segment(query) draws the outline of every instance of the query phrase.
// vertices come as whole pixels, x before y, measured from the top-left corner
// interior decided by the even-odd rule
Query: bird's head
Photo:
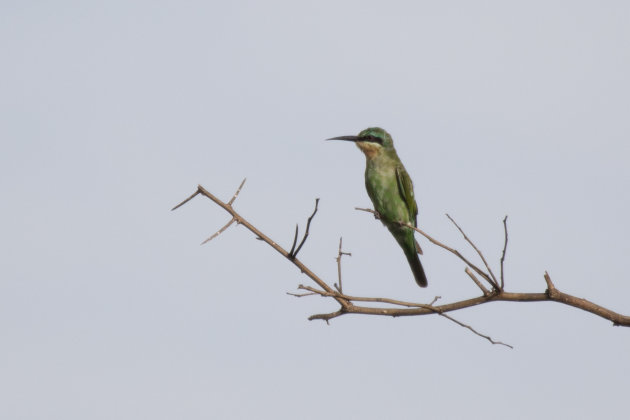
[[[360,132],[358,136],[341,136],[328,139],[326,140],[342,140],[355,142],[355,143],[368,159],[370,159],[378,155],[384,150],[393,149],[393,141],[389,133],[380,127],[371,127]]]

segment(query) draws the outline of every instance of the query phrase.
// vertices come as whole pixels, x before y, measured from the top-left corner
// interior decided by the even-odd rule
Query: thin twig
[[[337,290],[341,293],[343,293],[342,279],[341,270],[342,247],[342,237],[340,237],[338,252],[338,255],[336,259],[338,272],[338,280],[339,284]]]
[[[338,286],[335,284],[336,289],[340,292],[338,293],[343,293],[342,283],[341,264],[341,260],[343,255],[352,256],[352,254],[347,252],[343,252],[342,249],[342,237],[340,237],[338,252],[338,254],[336,258],[338,275],[338,279],[339,283]]]
[[[231,206],[237,197],[246,181],[246,178],[244,178],[233,196],[228,202],[227,204],[230,206]]]
[[[484,296],[488,296],[490,293],[476,277],[472,271],[467,267],[465,269],[466,274],[475,282],[475,283],[482,291],[484,295]]]
[[[425,237],[434,244],[450,252],[466,263],[466,272],[481,289],[485,295],[435,306],[437,295],[429,305],[384,298],[370,298],[351,296],[342,293],[340,269],[338,269],[340,287],[337,292],[295,257],[300,248],[306,240],[311,221],[317,210],[318,200],[316,200],[315,209],[307,223],[307,232],[294,254],[288,252],[237,213],[231,205],[243,186],[245,179],[229,202],[223,202],[199,185],[193,194],[172,209],[175,210],[199,194],[204,195],[232,215],[232,220],[208,240],[223,232],[233,222],[241,224],[253,233],[256,238],[265,242],[290,261],[322,289],[317,289],[307,286],[300,285],[299,289],[305,289],[307,294],[288,293],[296,297],[310,296],[314,294],[335,299],[342,306],[337,312],[314,315],[308,319],[321,319],[327,322],[333,318],[347,314],[377,315],[394,317],[439,314],[495,344],[510,346],[479,333],[471,327],[445,314],[445,313],[486,303],[502,301],[513,302],[529,302],[552,301],[565,304],[589,312],[613,322],[615,326],[630,326],[630,316],[619,314],[589,301],[561,292],[556,288],[547,272],[544,276],[547,286],[546,293],[513,293],[504,291],[504,276],[503,267],[507,246],[507,215],[504,220],[505,240],[501,261],[501,281],[500,286],[482,254],[468,238],[454,220],[447,215],[477,252],[488,269],[489,275],[470,262],[456,250],[445,245],[434,239],[419,229],[407,224],[401,224],[413,229]],[[496,289],[492,292],[488,291],[474,275],[473,270]],[[377,307],[356,305],[352,302],[363,302],[382,303],[395,306]],[[340,238],[338,259],[345,254],[342,250],[342,242]],[[380,218],[377,212],[367,209],[359,209],[373,214],[376,218]]]
[[[431,303],[428,304],[432,306],[432,304],[433,306],[435,302],[436,303],[440,298],[441,300],[441,296],[435,296]]]
[[[350,301],[365,302],[373,302],[384,303],[401,306],[417,308],[426,308],[428,309],[432,307],[431,304],[423,304],[419,303],[402,301],[386,298],[377,298],[365,297],[351,296],[338,292],[331,292],[317,289],[310,286],[307,286],[300,284],[297,289],[306,290],[324,297],[339,297]]]
[[[294,252],[297,242],[299,227],[297,223],[296,225],[295,232],[293,241],[291,249],[289,252],[289,255],[293,258],[295,257]]]
[[[449,315],[442,313],[440,313],[440,315],[463,327],[468,329],[474,333],[475,334],[486,339],[491,343],[495,345],[502,345],[508,347],[511,349],[515,348],[513,346],[502,342],[493,340],[492,338],[486,335],[482,334],[477,331],[472,327],[469,325],[465,324]]]
[[[499,289],[499,285],[495,276],[494,275],[485,258],[481,252],[471,240],[467,236],[462,229],[454,220],[449,214],[446,214],[447,218],[454,224],[463,236],[465,240],[469,243],[481,258],[488,271],[492,279],[491,285],[497,289]]]
[[[302,247],[306,241],[306,238],[308,238],[308,234],[309,230],[311,227],[311,222],[315,216],[315,213],[317,213],[317,207],[319,203],[319,198],[315,198],[315,208],[313,212],[306,222],[306,232],[304,232],[304,236],[302,239],[302,241],[295,251],[296,252],[290,252],[291,258],[295,258]],[[296,236],[297,234],[297,226],[296,228]]]
[[[309,296],[316,295],[316,293],[312,292],[300,294],[290,292],[286,292],[286,294],[297,297],[304,297]]]
[[[227,203],[219,199],[199,184],[196,192],[175,207],[175,209],[180,207],[199,194],[203,195],[218,205],[231,215],[236,222],[242,225],[254,234],[256,238],[262,240],[273,248],[284,257],[288,259],[306,275],[323,289],[330,292],[335,292],[332,288],[311,270],[296,258],[292,257],[289,253],[274,241],[242,217]],[[344,308],[351,307],[352,303],[338,297],[333,298]]]
[[[171,209],[172,212],[185,204],[191,200],[197,195],[201,193],[199,189],[192,194],[187,198]]]
[[[381,219],[380,214],[376,211],[372,209],[366,208],[355,207],[355,210],[357,210],[372,213],[375,219],[379,220]]]
[[[459,325],[488,340],[493,344],[498,344],[513,348],[511,345],[498,341],[493,340],[491,337],[480,333],[470,326],[458,320],[451,316],[444,313],[440,306],[436,307],[431,305],[441,297],[436,296],[431,304],[423,304],[407,302],[384,298],[368,298],[351,296],[333,293],[332,295],[342,297],[350,301],[378,302],[409,307],[423,308],[436,314],[442,316],[451,321]],[[318,319],[323,319],[328,323],[329,320],[335,317],[342,315],[343,313],[336,312],[332,314],[318,315],[310,317],[309,320]],[[303,289],[322,296],[331,296],[330,293],[307,286],[300,285],[298,288]],[[356,306],[347,311],[351,313],[355,313]]]
[[[506,254],[506,251],[508,243],[508,235],[507,222],[508,216],[506,215],[503,220],[504,230],[504,245],[501,258],[500,261],[500,282],[501,290],[505,289],[504,288],[504,262]]]
[[[208,242],[215,238],[225,231],[235,220],[233,217],[230,221],[215,233],[211,236],[202,242],[201,245],[203,245]]]

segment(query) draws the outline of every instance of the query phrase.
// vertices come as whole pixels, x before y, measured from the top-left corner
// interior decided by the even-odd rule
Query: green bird
[[[361,131],[358,136],[341,136],[328,139],[329,140],[342,140],[354,142],[366,157],[365,183],[368,194],[381,221],[389,230],[403,250],[414,276],[416,283],[421,287],[427,287],[427,280],[418,255],[423,253],[414,236],[414,231],[408,227],[401,226],[400,221],[417,227],[417,218],[418,208],[415,200],[412,181],[397,154],[390,134],[378,126]]]

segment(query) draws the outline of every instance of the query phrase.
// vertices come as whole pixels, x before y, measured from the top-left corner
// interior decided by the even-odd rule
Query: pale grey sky
[[[452,314],[483,332],[515,346],[515,351],[492,344],[439,317],[396,319],[350,316],[325,323],[306,321],[310,314],[335,310],[337,305],[320,298],[297,299],[285,294],[309,279],[241,227],[233,227],[207,245],[198,244],[230,219],[220,208],[200,198],[173,213],[168,210],[201,184],[227,200],[244,177],[249,179],[235,206],[240,213],[282,245],[289,247],[296,221],[303,225],[317,196],[321,207],[300,258],[327,281],[335,281],[338,237],[353,257],[343,260],[344,283],[347,293],[428,302],[438,294],[445,302],[477,295],[460,262],[421,238],[429,289],[417,288],[398,245],[377,221],[353,207],[371,205],[363,186],[364,158],[352,144],[322,141],[377,125],[388,129],[415,184],[421,229],[473,256],[444,214],[452,214],[498,268],[503,235],[501,219],[509,214],[510,242],[506,264],[507,290],[543,292],[546,269],[560,289],[626,314],[630,313],[630,283],[628,279],[630,184],[630,6],[624,1],[419,1],[249,2],[157,1],[3,1],[0,5],[0,111],[2,217],[0,223],[0,419],[418,419],[626,418],[630,368],[630,331],[589,314],[553,303],[491,304]]]

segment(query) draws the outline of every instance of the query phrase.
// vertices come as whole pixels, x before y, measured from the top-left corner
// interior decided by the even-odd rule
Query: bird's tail
[[[420,287],[427,287],[428,284],[427,279],[425,274],[417,252],[415,252],[415,247],[412,252],[407,252],[405,247],[405,255],[407,259],[414,276],[417,283]]]

